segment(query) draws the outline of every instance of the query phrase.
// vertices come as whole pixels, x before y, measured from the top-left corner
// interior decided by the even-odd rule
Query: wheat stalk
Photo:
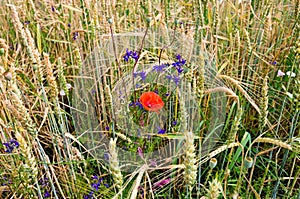
[[[268,76],[266,76],[263,81],[262,91],[261,94],[262,96],[260,106],[261,113],[259,117],[259,126],[261,130],[264,128],[267,123],[268,109]]]
[[[120,169],[118,162],[118,156],[116,148],[116,143],[117,139],[115,139],[111,138],[109,145],[109,150],[110,156],[109,160],[110,166],[110,171],[112,174],[114,181],[115,179],[115,184],[118,189],[121,189],[122,187],[123,181],[123,177],[121,172]]]
[[[256,138],[253,142],[253,143],[258,142],[266,143],[270,143],[280,147],[285,148],[292,151],[292,147],[291,145],[286,143],[282,141],[271,138],[267,138],[260,137]]]
[[[191,132],[188,131],[184,133],[185,139],[185,152],[184,163],[185,167],[184,172],[184,178],[187,185],[189,189],[189,191],[192,191],[193,185],[195,184],[197,175],[197,170],[195,149],[194,142],[194,134]]]

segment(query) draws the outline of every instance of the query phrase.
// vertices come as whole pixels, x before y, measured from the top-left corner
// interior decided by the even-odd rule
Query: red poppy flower
[[[159,110],[163,108],[164,104],[164,103],[160,96],[154,92],[144,92],[140,97],[140,102],[144,108],[145,109],[149,111],[151,111],[159,113]]]

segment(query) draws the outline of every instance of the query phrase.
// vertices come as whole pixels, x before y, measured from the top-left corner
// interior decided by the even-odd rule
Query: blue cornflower
[[[183,72],[184,69],[180,67],[178,67],[176,68],[179,74]]]
[[[124,58],[125,61],[128,62],[130,57],[131,57],[132,53],[132,51],[130,51],[127,49],[126,48],[126,52],[123,58]]]
[[[143,82],[145,80],[147,75],[145,71],[141,71],[140,74],[139,74]]]
[[[136,62],[139,58],[139,56],[137,52],[133,52],[132,55],[132,57]]]
[[[158,134],[165,134],[166,130],[164,129],[159,128]]]
[[[175,119],[172,123],[173,127],[174,126],[178,123],[177,122]]]
[[[180,79],[180,77],[178,76],[173,75],[175,76],[173,76],[169,75],[165,77],[169,78],[167,79],[173,80],[176,85],[177,86],[178,86]]]
[[[138,106],[142,111],[144,109],[142,104],[139,102],[135,102],[135,106]]]
[[[127,47],[126,52],[124,56],[123,55],[124,61],[128,62],[130,57],[132,57],[136,62],[138,60],[139,56],[137,52],[129,51]]]
[[[39,184],[40,183],[42,187],[44,187],[48,185],[48,180],[50,180],[46,177],[44,177],[44,178],[39,180]]]
[[[5,152],[10,153],[15,149],[13,148],[18,148],[19,146],[19,144],[16,140],[12,139],[8,142],[7,143],[3,143],[3,144],[6,148]]]
[[[44,196],[44,198],[47,198],[51,196],[49,192],[47,191],[45,191]]]
[[[92,185],[92,189],[93,187],[95,191],[98,191],[100,186],[100,182],[99,181],[96,183],[92,183],[91,187]]]
[[[172,66],[176,68],[176,69],[179,74],[183,72],[184,69],[182,67],[186,62],[186,60],[182,59],[180,54],[176,55],[176,58],[178,61],[172,63]]]
[[[147,75],[145,71],[139,71],[141,72],[137,72],[133,74],[134,76],[135,79],[137,76],[140,76],[142,81],[146,81],[145,80],[147,76]]]
[[[160,64],[162,65],[157,65],[153,66],[153,67],[152,71],[161,72],[162,72],[164,68],[168,67],[168,64]]]

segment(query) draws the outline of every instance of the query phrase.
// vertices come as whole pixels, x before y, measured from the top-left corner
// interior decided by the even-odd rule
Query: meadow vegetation
[[[0,153],[0,198],[201,198],[300,198],[300,68],[299,64],[300,56],[300,0],[271,0],[252,1],[248,0],[167,0],[160,1],[120,0],[63,0],[25,1],[1,0],[0,5]],[[156,105],[138,99],[142,94],[149,91],[157,93]]]

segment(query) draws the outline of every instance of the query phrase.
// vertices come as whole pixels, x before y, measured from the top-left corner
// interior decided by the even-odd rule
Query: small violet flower
[[[172,123],[173,126],[176,126],[177,122],[175,119]]]
[[[168,64],[160,64],[162,65],[157,65],[153,66],[153,67],[152,71],[161,72],[165,69],[164,68],[168,67],[170,65]]]
[[[8,153],[12,153],[12,150],[13,152],[14,148],[18,148],[19,146],[19,144],[16,140],[12,139],[8,142],[7,143],[3,143],[3,144],[6,148],[5,152]]]
[[[178,73],[178,74],[182,73],[184,69],[182,67],[186,62],[186,60],[182,59],[180,54],[178,54],[177,56],[176,54],[176,59],[179,60],[173,63],[172,64],[173,67],[175,67]]]
[[[166,76],[169,80],[173,80],[176,85],[177,86],[178,86],[180,79],[180,77],[178,76],[172,75],[174,76],[169,75],[167,76]]]
[[[138,72],[134,73],[134,78],[138,76],[140,76],[142,81],[146,81],[145,80],[147,76],[146,72],[144,71],[140,71],[142,72]]]
[[[44,196],[44,198],[49,198],[51,196],[49,192],[47,191],[45,191]]]
[[[135,102],[135,106],[138,106],[140,110],[143,110],[144,109],[142,104],[139,102]]]
[[[79,34],[77,31],[73,33],[73,35],[72,39],[75,40],[78,38]]]
[[[159,128],[158,134],[165,134],[166,132],[166,130],[164,129]]]
[[[137,52],[130,51],[127,49],[126,48],[126,52],[124,56],[123,57],[124,61],[128,62],[130,57],[132,57],[136,62],[139,58],[139,56]]]

